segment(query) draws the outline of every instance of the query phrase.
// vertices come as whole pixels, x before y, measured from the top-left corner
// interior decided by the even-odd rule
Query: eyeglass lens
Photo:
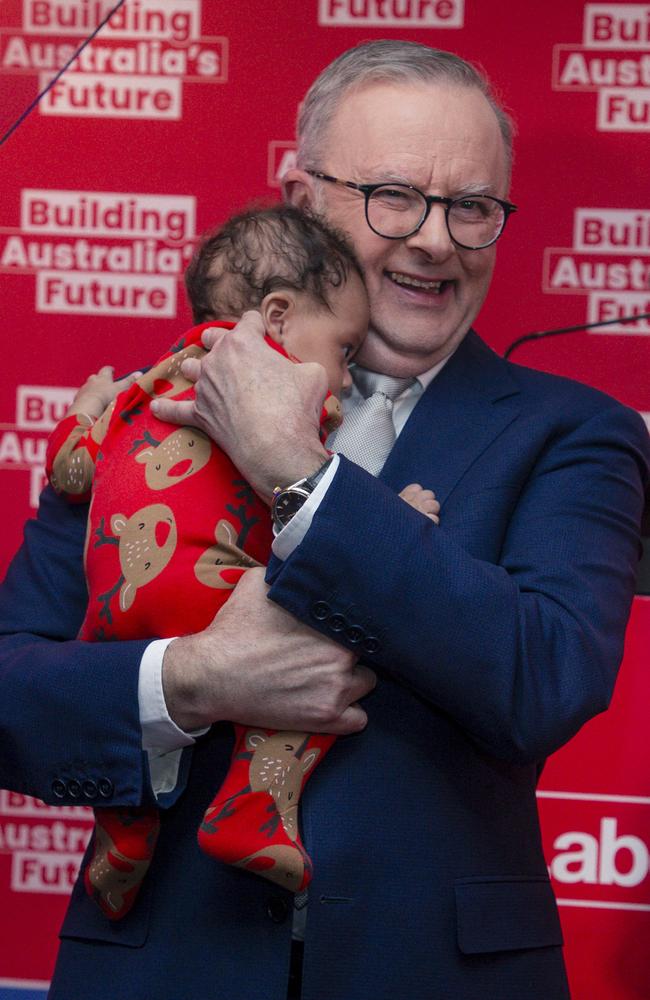
[[[426,212],[427,204],[423,194],[408,188],[392,185],[376,189],[367,200],[368,223],[380,235],[395,238],[405,237],[417,230]],[[447,215],[447,222],[450,234],[454,241],[468,248],[479,248],[493,242],[500,234],[504,226],[505,214],[501,205],[495,200],[486,196],[474,196],[466,199],[459,199],[450,205]]]

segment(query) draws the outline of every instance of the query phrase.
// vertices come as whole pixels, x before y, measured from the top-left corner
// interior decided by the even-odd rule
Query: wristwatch
[[[288,524],[309,498],[325,474],[333,459],[332,455],[316,472],[286,487],[276,487],[273,491],[271,510],[274,532],[278,533]]]

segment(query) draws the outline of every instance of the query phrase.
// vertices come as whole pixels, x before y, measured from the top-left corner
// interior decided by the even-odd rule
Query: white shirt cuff
[[[273,554],[283,561],[289,557],[302,541],[310,528],[313,518],[333,479],[339,464],[339,455],[334,455],[327,470],[309,498],[292,519],[287,526],[282,529],[273,541],[272,548]]]
[[[189,733],[184,732],[173,721],[168,712],[164,696],[162,680],[162,666],[164,654],[173,637],[153,641],[147,646],[141,659],[138,688],[139,709],[142,734],[143,749],[163,753],[194,745],[196,737],[206,733],[207,729]]]

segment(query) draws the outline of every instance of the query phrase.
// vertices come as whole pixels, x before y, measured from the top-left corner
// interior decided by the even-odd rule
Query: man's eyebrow
[[[407,176],[390,170],[377,169],[367,171],[364,175],[364,181],[371,183],[399,183],[414,186]]]
[[[487,183],[481,184],[469,184],[457,189],[455,197],[462,197],[470,194],[481,195],[493,195],[494,191],[494,185]]]
[[[365,183],[398,183],[407,185],[421,190],[407,175],[389,170],[369,170],[364,176]],[[478,195],[494,195],[495,185],[488,183],[469,183],[455,190],[451,197],[457,198],[461,198],[471,194]]]

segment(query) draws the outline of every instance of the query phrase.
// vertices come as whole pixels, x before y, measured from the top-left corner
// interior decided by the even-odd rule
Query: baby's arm
[[[50,482],[55,490],[79,501],[83,501],[91,487],[96,456],[109,420],[113,402],[119,393],[129,388],[141,373],[137,372],[117,381],[113,381],[113,367],[104,365],[97,373],[90,376],[77,392],[65,416],[52,433],[48,442],[46,461],[46,471]]]
[[[440,505],[435,498],[435,494],[430,490],[426,490],[420,485],[415,483],[406,486],[399,494],[407,503],[427,516],[438,525],[439,523],[439,517]]]
[[[90,376],[77,392],[67,412],[65,417],[82,414],[88,416],[93,422],[100,417],[119,393],[129,388],[142,373],[136,372],[116,381],[113,378],[114,367],[106,365],[102,367],[97,373]]]

